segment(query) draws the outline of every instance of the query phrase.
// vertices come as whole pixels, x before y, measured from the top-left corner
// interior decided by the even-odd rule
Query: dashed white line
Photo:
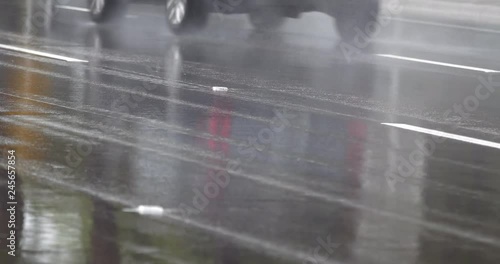
[[[90,10],[86,8],[77,7],[64,5],[56,5],[56,8],[63,9],[71,10],[75,11],[84,12],[90,12]]]
[[[488,73],[496,73],[500,72],[500,71],[490,69],[475,67],[468,66],[464,65],[454,64],[436,61],[421,59],[409,57],[395,55],[387,54],[376,54],[376,56],[389,58],[408,61],[416,62],[435,65],[443,66],[468,70],[483,72]]]
[[[403,129],[427,134],[451,139],[455,140],[469,143],[488,147],[493,148],[500,149],[500,143],[493,142],[465,136],[434,130],[420,127],[406,124],[396,123],[381,123],[384,125],[395,127]]]
[[[16,51],[29,54],[56,59],[65,61],[70,62],[87,62],[89,61],[77,59],[64,56],[43,52],[27,49],[13,46],[0,44],[0,49],[4,49],[9,50]]]

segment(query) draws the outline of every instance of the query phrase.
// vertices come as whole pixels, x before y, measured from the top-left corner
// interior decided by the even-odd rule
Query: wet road
[[[45,1],[0,1],[0,134],[1,164],[0,205],[3,213],[10,207],[7,182],[9,150],[15,150],[16,189],[16,257],[8,256],[9,214],[0,213],[0,263],[441,263],[500,263],[500,94],[500,49],[500,22],[473,14],[450,20],[447,9],[417,6],[412,1],[400,2],[400,11],[384,13],[387,22],[374,33],[372,44],[353,45],[340,41],[328,17],[309,13],[300,20],[291,20],[278,32],[253,32],[243,15],[212,16],[208,27],[199,34],[175,37],[166,28],[160,3],[133,3],[120,25],[98,26],[90,22],[82,1],[73,0],[46,13]],[[156,205],[166,209],[162,216],[140,215],[122,211],[140,205]],[[477,10],[496,10],[493,1],[474,1]],[[56,59],[11,48],[17,47],[66,57]],[[451,2],[439,1],[439,6],[457,7],[454,12],[470,12]],[[213,91],[213,87],[227,87],[228,91]]]

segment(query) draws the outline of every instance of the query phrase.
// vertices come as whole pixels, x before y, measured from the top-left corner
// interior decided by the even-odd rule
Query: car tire
[[[195,0],[166,0],[166,16],[167,24],[171,31],[176,34],[181,34],[195,31],[199,30],[205,26],[207,22],[208,18],[208,13],[206,9],[203,5],[203,1]]]
[[[114,22],[123,16],[126,11],[128,0],[88,0],[88,5],[90,12],[90,16],[93,21],[97,23],[105,23]]]
[[[275,10],[269,9],[260,9],[255,11],[250,12],[248,16],[250,22],[254,28],[259,31],[271,30],[275,30],[284,24],[285,18],[280,13]]]
[[[368,0],[364,1],[360,0],[356,0],[352,1],[342,0],[334,12],[335,22],[337,29],[342,41],[349,43],[353,43],[358,36],[369,41],[372,36],[370,32],[366,32],[366,28],[374,25],[379,26],[378,24],[372,24],[377,22],[377,18],[379,11],[379,7],[378,0]]]

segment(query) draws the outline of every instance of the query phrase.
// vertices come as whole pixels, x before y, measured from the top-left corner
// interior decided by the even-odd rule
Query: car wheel
[[[249,20],[252,25],[255,29],[260,31],[267,30],[275,30],[284,24],[285,18],[278,12],[274,10],[270,9],[264,9],[260,10],[257,10],[249,13]]]
[[[338,32],[343,41],[349,43],[353,43],[357,37],[365,39],[365,41],[369,41],[372,36],[373,32],[367,31],[367,29],[371,30],[375,27],[380,27],[377,23],[377,18],[379,11],[379,5],[377,0],[360,1],[362,0],[349,1],[343,0],[341,5],[337,6],[334,12],[335,21]]]
[[[101,23],[112,22],[122,17],[126,10],[128,0],[88,0],[88,4],[91,18],[94,22]]]
[[[176,34],[180,34],[200,29],[205,26],[208,19],[208,14],[203,5],[203,1],[191,0],[166,0],[166,14],[167,24],[172,31]]]

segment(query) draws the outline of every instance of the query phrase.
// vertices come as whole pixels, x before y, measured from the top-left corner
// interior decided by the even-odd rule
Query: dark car
[[[261,30],[275,29],[282,24],[285,18],[298,18],[303,12],[322,12],[335,18],[338,31],[342,38],[351,39],[361,29],[365,28],[367,24],[377,19],[379,8],[379,0],[165,0],[165,8],[168,25],[174,33],[178,34],[202,28],[206,24],[209,13],[216,13],[231,14],[244,13],[249,15],[249,20],[256,29]],[[106,22],[118,17],[124,11],[128,0],[88,0],[91,17],[95,22]]]

